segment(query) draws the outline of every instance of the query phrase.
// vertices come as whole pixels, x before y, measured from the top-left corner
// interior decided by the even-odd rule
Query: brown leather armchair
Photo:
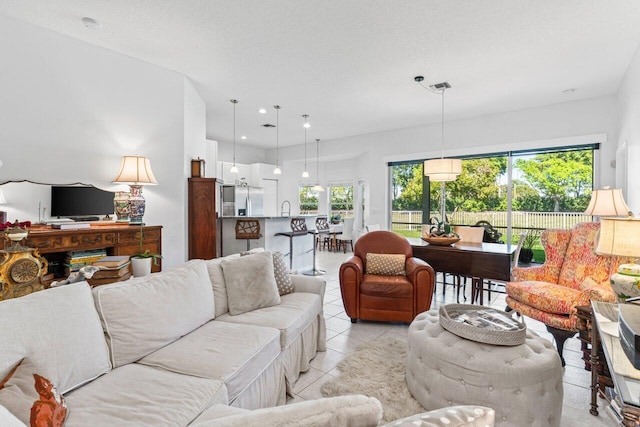
[[[404,237],[389,231],[374,231],[366,234],[356,241],[354,255],[341,265],[339,275],[342,297],[346,313],[351,319],[352,323],[356,323],[357,319],[367,320],[412,322],[416,315],[430,308],[435,282],[435,273],[432,267],[423,260],[413,257],[412,247]],[[387,276],[367,274],[366,253],[385,254],[401,254],[405,256],[405,276]]]

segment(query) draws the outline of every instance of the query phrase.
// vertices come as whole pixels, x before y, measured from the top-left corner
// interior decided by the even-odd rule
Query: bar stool
[[[255,219],[238,219],[235,226],[236,240],[246,240],[247,247],[247,251],[251,250],[250,249],[250,239],[258,239],[263,236],[260,234],[261,229],[259,220]]]
[[[316,227],[316,240],[315,244],[317,247],[317,249],[321,249],[326,246],[331,250],[331,245],[329,236],[330,228],[327,216],[318,216],[315,221]]]
[[[308,230],[306,224],[306,219],[303,217],[291,217],[290,224],[291,232],[279,232],[274,234],[277,236],[284,236],[289,238],[289,251],[290,269],[292,269],[293,257],[293,238],[297,236],[303,236],[308,234]]]

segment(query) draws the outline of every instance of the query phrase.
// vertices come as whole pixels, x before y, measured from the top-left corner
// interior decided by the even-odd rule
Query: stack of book
[[[65,273],[68,277],[72,273],[77,271],[86,265],[90,265],[94,262],[107,256],[106,249],[95,249],[97,250],[78,251],[68,252],[65,261]]]
[[[92,278],[87,280],[91,286],[96,286],[121,281],[128,280],[131,276],[129,265],[130,263],[129,256],[107,256],[105,257],[93,262],[92,265],[99,268],[100,270],[93,274]]]

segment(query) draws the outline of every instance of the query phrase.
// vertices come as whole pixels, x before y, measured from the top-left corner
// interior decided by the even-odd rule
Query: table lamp
[[[130,185],[129,210],[130,224],[134,224],[139,225],[143,224],[142,220],[145,210],[145,200],[142,194],[142,185],[153,185],[158,184],[151,169],[149,159],[139,156],[123,156],[120,170],[112,183],[121,183]]]
[[[621,189],[610,189],[609,187],[605,187],[600,190],[593,190],[592,193],[590,202],[584,213],[588,215],[604,217],[621,216],[628,216],[630,210],[625,201]]]
[[[640,257],[640,218],[629,217],[623,218],[601,218],[600,234],[596,250],[596,254],[603,255],[636,258]],[[635,299],[640,296],[640,265],[634,263],[632,264],[621,264],[618,269],[618,273],[611,275],[611,285],[620,302],[629,302],[631,298]]]

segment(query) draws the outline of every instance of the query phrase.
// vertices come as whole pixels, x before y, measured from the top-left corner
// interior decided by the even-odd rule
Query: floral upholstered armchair
[[[616,302],[616,297],[609,283],[610,276],[617,271],[618,265],[630,261],[626,258],[596,255],[595,250],[600,223],[588,222],[575,225],[571,230],[550,229],[542,232],[541,241],[545,251],[546,259],[544,265],[527,268],[514,268],[512,272],[513,281],[506,284],[507,297],[506,301],[509,307],[527,316],[543,322],[556,341],[556,345],[564,367],[563,350],[564,342],[575,334],[577,330],[576,307],[589,304],[590,300]]]

